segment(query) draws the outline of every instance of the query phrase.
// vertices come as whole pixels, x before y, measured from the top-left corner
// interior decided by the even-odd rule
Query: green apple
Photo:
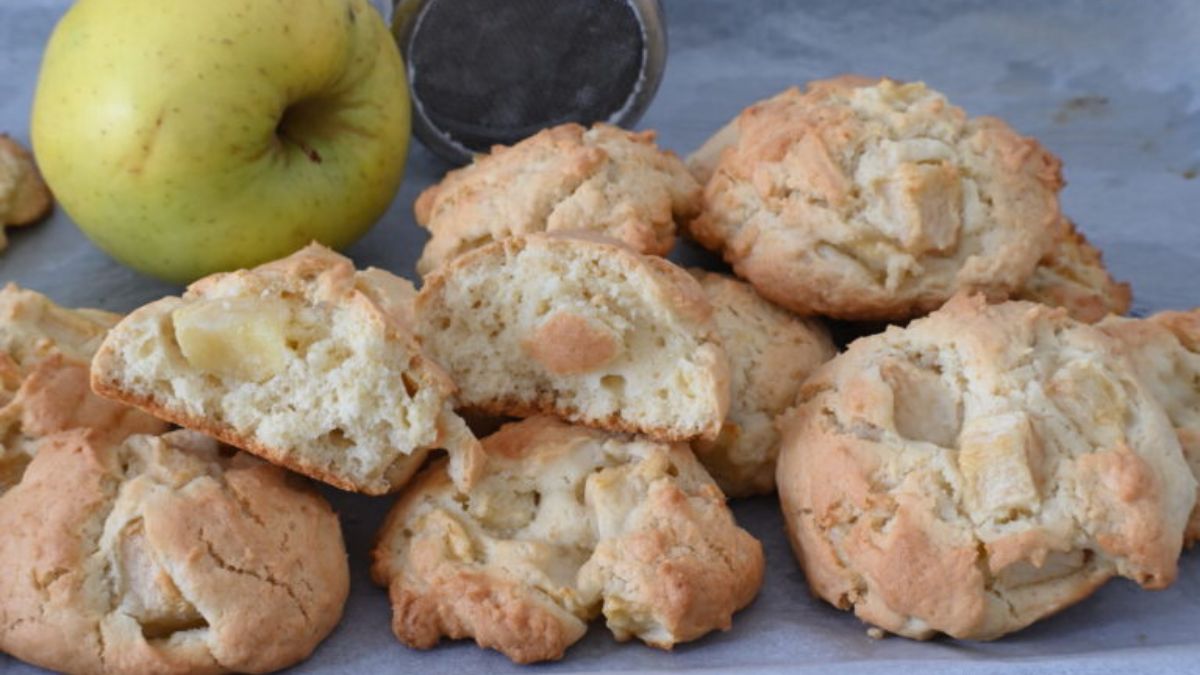
[[[125,264],[168,281],[185,282],[212,272],[248,266],[286,255],[315,239],[333,247],[345,246],[364,233],[386,210],[402,178],[410,128],[408,91],[400,54],[384,21],[365,0],[79,0],[59,22],[46,48],[32,114],[32,135],[36,158],[59,203],[95,244]]]

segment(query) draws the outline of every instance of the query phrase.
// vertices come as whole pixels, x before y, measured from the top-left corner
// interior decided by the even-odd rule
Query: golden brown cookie
[[[117,445],[103,443],[87,430],[74,430],[44,439],[22,482],[0,498],[0,570],[0,649],[34,665],[65,672],[103,674],[266,672],[303,661],[338,622],[348,591],[348,568],[338,520],[325,500],[300,479],[250,456],[221,451],[215,441],[194,432],[179,431],[160,436],[133,436]]]
[[[432,359],[447,369],[459,389],[460,404],[498,415],[553,414],[575,422],[616,431],[640,432],[667,441],[717,437],[729,406],[728,365],[712,317],[712,310],[701,287],[687,272],[659,257],[642,255],[614,241],[600,238],[538,234],[511,237],[465,253],[429,276],[416,302],[421,341]]]
[[[400,489],[434,447],[450,451],[457,480],[469,482],[478,454],[478,442],[451,408],[454,386],[444,371],[423,355],[410,329],[412,286],[382,271],[356,272],[350,260],[316,244],[286,258],[249,270],[211,276],[193,283],[182,297],[167,297],[134,311],[110,332],[92,364],[92,386],[99,394],[146,409],[161,418],[208,434],[285,467],[347,490],[381,494]]]
[[[39,220],[48,213],[52,204],[52,197],[35,164],[32,155],[6,134],[0,134],[0,251],[8,245],[4,230],[5,226],[17,226],[30,224]]]
[[[1185,457],[1194,475],[1200,478],[1200,308],[1185,312],[1173,311],[1161,312],[1144,319],[1110,316],[1097,326],[1128,346],[1128,353],[1139,375],[1151,393],[1164,408],[1178,436]],[[1200,502],[1192,511],[1184,542],[1190,546],[1200,539]]]
[[[42,295],[10,283],[0,290],[0,494],[18,482],[41,437],[74,428],[91,428],[101,436],[115,441],[135,433],[159,433],[166,430],[167,424],[140,411],[94,395],[89,386],[88,363],[108,329],[120,319],[118,315],[87,309],[72,310],[60,307]]]
[[[962,639],[995,639],[1081,600],[1113,575],[1129,578],[1148,588],[1162,588],[1174,581],[1185,526],[1196,499],[1196,485],[1165,412],[1139,378],[1122,345],[1094,327],[1069,319],[1065,310],[1024,302],[987,305],[982,297],[958,297],[928,317],[858,341],[816,373],[802,388],[797,407],[783,417],[778,488],[791,542],[814,593],[886,631],[920,639],[943,633]]]
[[[698,458],[728,497],[741,497],[774,492],[776,460],[779,449],[779,438],[774,419],[793,403],[800,386],[815,369],[836,353],[827,328],[818,320],[800,318],[762,299],[750,285],[722,274],[692,270],[713,306],[717,329],[730,361],[731,406],[719,436],[714,440],[695,440],[691,445]]]
[[[1040,261],[1033,274],[1015,296],[1018,299],[1064,307],[1074,319],[1094,324],[1110,314],[1122,315],[1128,312],[1132,301],[1132,291],[1129,284],[1115,281],[1104,266],[1101,253],[1083,235],[1069,219],[1061,218],[1059,226],[1060,233],[1053,246]]]
[[[803,315],[817,314],[852,320],[898,320],[929,312],[960,291],[984,293],[993,300],[1003,300],[1022,287],[1053,242],[1059,216],[1060,162],[1033,140],[1017,134],[1001,120],[988,117],[971,118],[925,84],[844,77],[810,83],[805,93],[793,88],[748,108],[689,159],[697,174],[707,178],[701,215],[686,227],[703,246],[718,252],[767,299]]]
[[[508,236],[538,232],[583,231],[606,235],[646,254],[665,255],[674,245],[676,226],[697,214],[701,188],[674,154],[657,148],[652,131],[632,132],[602,123],[587,129],[573,122],[547,129],[510,147],[498,146],[466,167],[449,172],[442,181],[421,193],[414,207],[417,222],[432,234],[416,267],[423,277],[465,251]]]
[[[762,581],[764,560],[760,543],[736,525],[721,493],[686,446],[574,427],[548,417],[536,417],[506,426],[482,441],[487,457],[486,473],[468,494],[455,489],[442,464],[436,464],[418,477],[389,514],[374,552],[373,579],[389,589],[393,610],[393,630],[402,642],[416,648],[431,648],[442,638],[474,638],[480,646],[496,649],[520,664],[558,658],[586,632],[587,622],[602,614],[618,641],[635,637],[661,649],[730,627],[732,614],[752,601]]]

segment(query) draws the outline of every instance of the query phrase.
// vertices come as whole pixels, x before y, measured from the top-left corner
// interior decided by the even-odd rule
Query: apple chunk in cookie
[[[684,444],[668,444],[569,425],[550,417],[537,417],[507,425],[482,441],[487,458],[485,473],[468,493],[455,489],[442,464],[435,464],[418,477],[389,514],[374,550],[373,579],[388,588],[393,607],[393,630],[402,643],[417,648],[433,648],[441,637],[470,638],[521,663],[557,659],[586,633],[587,622],[601,614],[618,641],[635,638],[664,649],[731,625],[733,613],[749,604],[762,584],[764,561],[761,544],[736,524],[721,492]]]
[[[287,258],[252,269],[210,276],[193,284],[182,297],[168,297],[136,310],[112,330],[92,363],[92,385],[99,394],[139,406],[177,424],[208,433],[273,462],[344,489],[380,495],[400,488],[435,447],[450,451],[454,477],[464,485],[477,469],[479,443],[452,409],[454,386],[443,370],[424,356],[407,324],[413,292],[408,283],[381,270],[356,272],[350,260],[315,244]]]
[[[729,406],[728,364],[712,318],[712,309],[700,285],[687,272],[658,257],[640,254],[614,241],[600,238],[538,234],[507,238],[464,254],[431,274],[416,301],[419,334],[431,357],[448,370],[458,387],[461,405],[500,415],[554,414],[578,423],[619,431],[635,431],[665,440],[717,437]]]
[[[324,499],[304,480],[246,454],[230,452],[199,433],[183,430],[159,436],[135,435],[118,444],[107,443],[88,430],[74,430],[46,438],[20,484],[0,498],[0,570],[0,650],[33,664],[62,672],[103,674],[265,672],[287,667],[305,659],[339,621],[349,588],[348,564],[338,519]]]
[[[994,640],[1086,598],[1106,580],[1119,575],[1155,590],[1173,582],[1188,516],[1196,502],[1196,485],[1164,409],[1144,383],[1121,343],[1093,327],[1068,318],[1066,310],[1022,301],[987,306],[982,297],[959,296],[930,316],[858,341],[818,371],[801,389],[797,406],[782,419],[783,444],[776,474],[780,499],[793,547],[814,593],[886,631],[919,639],[942,633],[961,639]]]

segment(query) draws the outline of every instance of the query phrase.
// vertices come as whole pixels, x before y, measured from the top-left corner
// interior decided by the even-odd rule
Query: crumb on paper
[[[7,246],[7,239],[4,235],[4,227],[26,225],[37,221],[46,215],[51,205],[51,195],[35,165],[30,153],[6,134],[0,134],[0,251]]]
[[[872,626],[867,629],[866,633],[869,638],[876,640],[880,640],[884,638],[886,634],[883,630],[877,627]]]

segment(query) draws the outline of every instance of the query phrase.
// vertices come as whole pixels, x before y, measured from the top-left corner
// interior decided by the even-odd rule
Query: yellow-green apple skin
[[[94,243],[122,262],[142,272],[174,282],[186,282],[210,273],[249,266],[286,255],[313,240],[341,248],[362,235],[386,210],[402,179],[410,128],[408,92],[400,54],[381,16],[363,0],[79,0],[59,22],[45,50],[32,115],[32,137],[37,161],[59,203]]]

